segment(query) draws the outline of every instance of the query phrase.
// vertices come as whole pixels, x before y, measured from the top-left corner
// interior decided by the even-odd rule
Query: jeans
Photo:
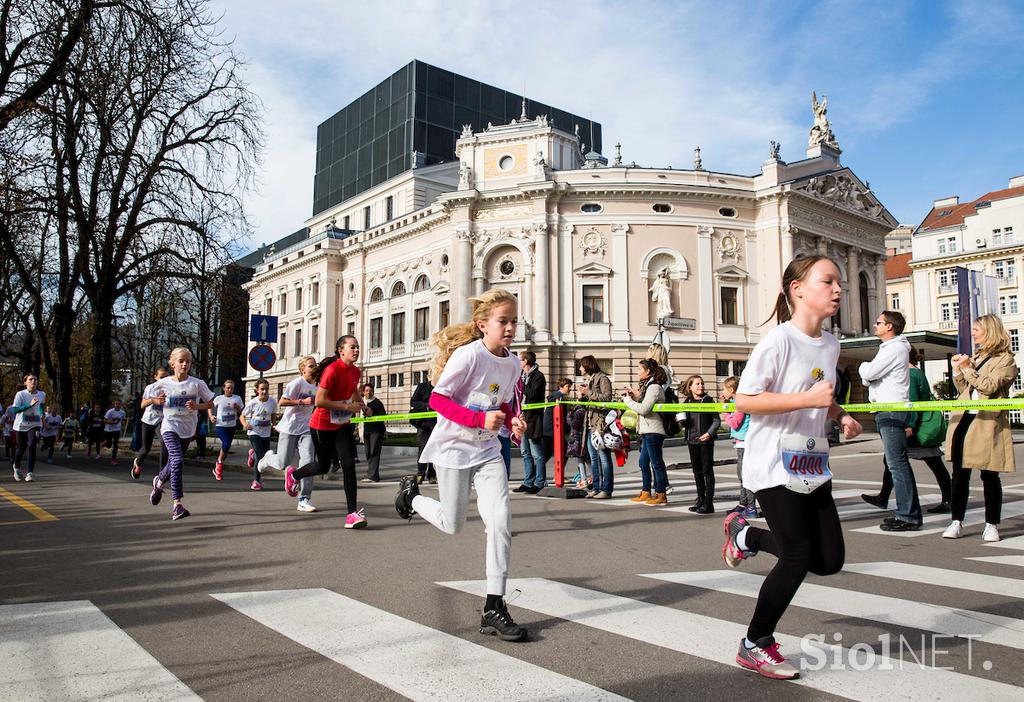
[[[949,503],[951,499],[951,478],[941,456],[929,456],[922,459],[933,474],[940,489],[942,502]],[[884,470],[881,489],[878,496],[887,502],[891,494],[893,487],[892,477],[885,460],[883,459]]]
[[[740,491],[739,505],[746,507],[754,506],[756,498],[754,493],[748,489],[742,487],[743,460],[745,447],[741,446],[736,446],[737,458],[737,477],[741,484]]]
[[[542,488],[546,485],[546,462],[543,439],[524,438],[521,445],[524,465],[524,473],[523,486]]]
[[[642,476],[642,491],[652,493],[652,472],[653,474],[653,493],[666,493],[667,485],[667,471],[663,456],[663,445],[665,438],[664,434],[652,433],[641,434],[641,447],[639,459],[639,465]]]
[[[604,448],[598,449],[588,439],[587,444],[591,459],[592,489],[598,492],[605,492],[611,496],[614,486],[613,461],[610,450]]]
[[[897,504],[896,519],[913,524],[921,524],[922,517],[915,477],[910,466],[906,448],[907,412],[878,412],[876,416],[876,425],[882,441],[887,465],[892,475]]]
[[[499,441],[501,448],[501,455],[504,462],[506,473],[506,478],[510,478],[511,456],[511,438],[503,436],[499,434]]]

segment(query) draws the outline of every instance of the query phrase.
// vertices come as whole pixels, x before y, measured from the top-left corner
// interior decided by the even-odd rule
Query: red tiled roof
[[[911,274],[911,269],[909,265],[912,256],[911,252],[890,256],[885,262],[886,280],[890,280],[904,278],[909,278]]]
[[[975,212],[975,203],[986,201],[994,201],[1019,196],[1024,196],[1024,187],[1014,187],[990,192],[970,202],[933,208],[919,226],[919,230],[939,229],[963,223],[965,217]]]

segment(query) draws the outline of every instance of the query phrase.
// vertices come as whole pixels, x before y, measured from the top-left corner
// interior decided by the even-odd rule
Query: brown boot
[[[641,491],[638,496],[630,499],[630,502],[639,504],[642,503],[646,503],[651,497],[651,493],[645,491]]]
[[[650,497],[645,503],[647,505],[663,505],[668,504],[667,497],[667,493],[662,492],[652,494]]]

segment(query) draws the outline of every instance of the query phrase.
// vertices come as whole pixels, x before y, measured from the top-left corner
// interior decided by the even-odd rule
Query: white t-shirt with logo
[[[163,418],[163,406],[158,404],[150,404],[145,407],[141,421],[147,425],[154,426],[160,423]],[[142,395],[143,399],[155,399],[165,392],[160,387],[160,380],[147,386],[144,390]]]
[[[63,418],[59,415],[46,413],[44,416],[40,433],[40,437],[57,437],[59,430],[63,425]]]
[[[741,376],[737,392],[746,395],[755,395],[765,392],[788,394],[804,392],[821,380],[835,383],[839,344],[833,335],[824,331],[819,338],[809,337],[787,321],[770,331],[755,347]],[[774,415],[752,415],[746,438],[742,477],[743,487],[754,492],[787,484],[789,475],[783,466],[780,445],[783,436],[820,437],[824,435],[828,409],[803,409]]]
[[[120,433],[122,429],[122,424],[126,416],[125,411],[111,408],[105,413],[104,432],[111,433]]]
[[[180,382],[176,381],[173,376],[168,376],[158,382],[157,395],[162,391],[166,398],[164,406],[161,433],[172,433],[183,439],[190,439],[196,434],[198,410],[187,408],[187,402],[203,403],[212,401],[214,395],[203,380],[190,376]]]
[[[276,427],[279,433],[293,435],[300,435],[310,433],[310,422],[314,408],[313,404],[309,405],[292,405],[284,408],[282,417]],[[289,383],[284,390],[283,398],[296,401],[315,397],[318,385],[310,383],[300,376]]]
[[[34,394],[22,389],[15,396],[13,406],[20,407],[28,404],[34,399],[38,399],[38,403],[15,415],[13,431],[27,431],[31,429],[41,427],[45,403],[45,392],[37,390]]]
[[[481,339],[454,350],[433,390],[438,394],[446,396],[458,404],[476,411],[498,410],[502,404],[510,401],[521,371],[518,359],[513,353],[503,357],[496,356],[487,349]],[[481,465],[489,461],[502,459],[498,432],[474,427],[465,427],[439,415],[437,424],[431,435],[420,459],[422,463],[434,463],[451,468],[467,468]]]
[[[267,401],[260,401],[258,397],[252,398],[242,411],[242,415],[248,419],[249,423],[248,435],[256,435],[265,438],[269,438],[271,434],[272,416],[277,411],[277,401],[269,395]]]
[[[241,397],[236,395],[228,396],[222,395],[217,397],[213,400],[217,427],[234,428],[237,424],[237,418],[238,414],[242,409],[244,404]]]

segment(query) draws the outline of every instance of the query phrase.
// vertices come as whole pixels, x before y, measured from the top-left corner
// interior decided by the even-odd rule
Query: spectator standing
[[[682,422],[683,432],[686,439],[698,497],[688,510],[701,514],[710,514],[714,512],[715,477],[714,472],[714,443],[721,420],[717,413],[707,412],[686,412]],[[686,379],[680,389],[680,395],[683,403],[709,403],[714,401],[706,392],[703,377],[696,375],[692,375]]]
[[[416,428],[417,462],[417,482],[422,483],[425,479],[430,483],[436,483],[436,473],[432,463],[425,463],[420,460],[424,449],[437,423],[436,418],[414,419],[411,424]],[[415,413],[432,411],[429,405],[430,396],[434,389],[434,387],[428,378],[419,383],[415,388],[410,401],[411,412]]]
[[[380,457],[386,436],[386,427],[384,422],[367,422],[363,425],[363,437],[367,460],[367,470],[362,482],[367,483],[375,483],[380,481],[379,468]],[[387,411],[380,399],[375,397],[373,387],[369,382],[362,386],[361,393],[367,409],[363,411],[365,416],[369,417],[386,415]]]
[[[641,383],[639,388],[625,387],[623,394],[623,400],[627,407],[638,415],[638,430],[641,441],[641,448],[639,462],[642,478],[642,488],[640,494],[629,501],[636,504],[657,505],[667,504],[667,472],[663,457],[663,446],[665,438],[665,427],[661,415],[653,411],[654,406],[664,400],[664,390],[662,386],[665,379],[665,372],[653,359],[645,358],[638,363],[638,377]]]
[[[587,443],[591,458],[592,488],[587,497],[594,499],[611,499],[614,487],[613,461],[611,450],[604,445],[603,436],[606,426],[605,419],[607,411],[596,408],[588,411],[588,428],[591,434]],[[579,360],[579,374],[588,377],[588,402],[609,402],[613,400],[613,390],[610,378],[600,368],[595,357],[589,354]]]
[[[524,466],[524,478],[522,484],[512,492],[535,494],[546,486],[546,455],[544,447],[543,410],[523,410],[523,417],[526,427],[521,446]],[[519,355],[522,372],[524,393],[523,404],[544,403],[546,388],[546,379],[536,363],[536,355],[530,351],[523,351]]]

